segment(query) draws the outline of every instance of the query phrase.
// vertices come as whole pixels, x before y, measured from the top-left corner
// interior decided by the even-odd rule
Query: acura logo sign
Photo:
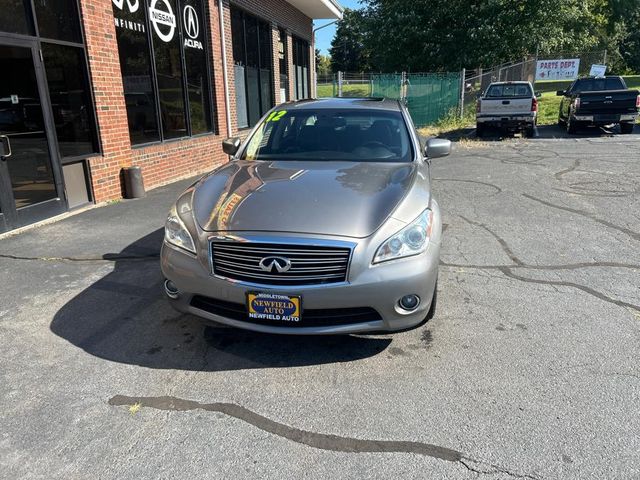
[[[183,14],[183,18],[185,30],[187,34],[190,38],[195,39],[198,37],[199,31],[198,19],[197,14],[195,10],[191,5],[187,5],[184,9]]]
[[[188,4],[183,10],[183,24],[185,33],[188,38],[184,38],[184,46],[203,50],[203,43],[196,39],[199,35],[199,21],[197,13],[194,7]]]
[[[276,257],[273,256],[269,257],[265,257],[260,261],[259,266],[263,271],[271,273],[284,273],[288,271],[292,268],[292,264],[290,260],[286,258],[282,257]]]

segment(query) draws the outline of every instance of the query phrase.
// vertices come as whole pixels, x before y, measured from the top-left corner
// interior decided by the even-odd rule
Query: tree
[[[454,71],[463,67],[490,66],[517,59],[533,53],[550,54],[561,52],[582,52],[605,48],[615,53],[623,39],[634,37],[625,23],[630,21],[629,13],[638,9],[639,0],[498,0],[471,1],[464,0],[367,0],[363,14],[365,51],[371,52],[369,62],[374,70],[389,71]]]
[[[316,71],[318,76],[323,77],[328,77],[331,73],[331,60],[329,56],[323,55],[319,49],[316,49],[315,51]]]
[[[345,9],[343,19],[338,23],[335,36],[332,41],[330,50],[331,62],[331,67],[333,72],[341,71],[348,72],[363,72],[369,70],[369,53],[366,47],[365,42],[366,26],[364,10],[359,10]]]

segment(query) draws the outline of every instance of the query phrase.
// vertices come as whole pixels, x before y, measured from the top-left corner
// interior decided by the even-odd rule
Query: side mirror
[[[565,90],[558,90],[556,93],[557,96],[565,96],[566,92]]]
[[[439,158],[444,157],[450,155],[451,151],[451,141],[443,139],[434,138],[427,141],[425,149],[425,156],[429,159]]]
[[[0,159],[5,159],[11,156],[12,155],[10,142],[8,137],[5,135],[0,135]]]
[[[226,154],[230,156],[234,156],[238,151],[241,145],[241,140],[236,137],[231,137],[223,140],[222,145],[223,150]]]

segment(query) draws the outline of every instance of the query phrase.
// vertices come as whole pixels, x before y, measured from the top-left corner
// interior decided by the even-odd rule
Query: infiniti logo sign
[[[292,268],[291,260],[283,257],[278,257],[273,256],[269,257],[265,257],[260,261],[259,266],[263,271],[273,273],[284,273],[288,271]]]

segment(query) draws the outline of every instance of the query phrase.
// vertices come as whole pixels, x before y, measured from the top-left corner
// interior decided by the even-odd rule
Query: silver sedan
[[[423,149],[408,112],[401,102],[375,99],[329,99],[283,104],[267,114],[244,140],[226,139],[222,146],[232,160],[199,180],[180,196],[167,218],[161,262],[166,293],[175,309],[221,324],[260,332],[290,334],[339,334],[398,331],[417,327],[432,317],[435,311],[442,223],[440,209],[431,192],[430,160],[450,154],[451,144],[447,140],[431,139]]]

